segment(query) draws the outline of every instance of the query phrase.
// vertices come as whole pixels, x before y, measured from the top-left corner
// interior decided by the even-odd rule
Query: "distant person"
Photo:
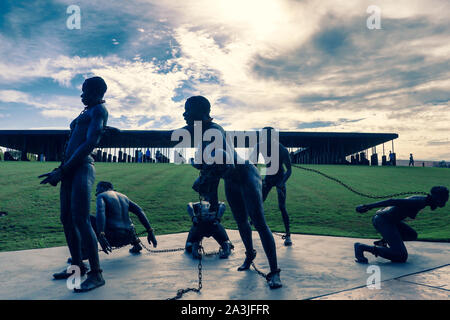
[[[422,167],[425,167],[425,163],[423,161],[422,163]]]
[[[17,159],[12,155],[10,151],[6,151],[4,154],[4,161],[17,161]]]
[[[149,149],[148,147],[145,154],[146,160],[146,162],[151,162],[151,154]]]
[[[389,155],[389,165],[394,165],[393,156],[393,154],[390,150]]]
[[[162,159],[162,155],[160,151],[158,150],[157,149],[155,156],[156,162],[160,163],[163,162]]]
[[[409,162],[409,166],[413,166],[414,168],[414,162],[413,155],[414,154],[410,153]]]
[[[218,202],[218,206],[214,209],[210,202],[209,195],[207,193],[200,195],[204,200],[197,202],[188,204],[187,211],[193,223],[193,225],[189,232],[185,247],[187,252],[192,253],[193,257],[197,259],[200,258],[198,251],[200,241],[205,237],[213,237],[220,245],[219,257],[222,259],[228,258],[231,253],[233,246],[230,241],[225,229],[220,222],[223,215],[226,209],[226,205],[222,202]],[[198,192],[201,192],[199,184],[199,177],[194,184],[193,188]]]
[[[183,156],[180,152],[174,151],[174,159],[178,159],[177,160],[176,162],[179,164],[185,164],[186,162],[185,158]]]
[[[416,231],[402,221],[407,217],[414,219],[421,210],[428,206],[433,210],[444,207],[449,198],[449,190],[443,186],[436,186],[431,189],[429,196],[414,196],[403,199],[391,199],[371,204],[357,206],[356,211],[360,213],[364,213],[374,208],[384,207],[378,210],[372,220],[373,225],[382,236],[381,240],[374,242],[375,247],[355,242],[354,246],[356,261],[360,263],[368,263],[368,259],[364,256],[364,252],[372,253],[375,257],[380,256],[393,262],[406,263],[408,256],[407,250],[403,241],[413,241],[417,239],[417,235]]]

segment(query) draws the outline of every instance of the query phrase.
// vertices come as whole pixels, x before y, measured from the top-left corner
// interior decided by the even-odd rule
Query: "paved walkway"
[[[263,278],[253,271],[240,272],[235,271],[244,259],[244,249],[237,231],[228,230],[229,236],[235,246],[234,252],[228,260],[221,260],[216,255],[203,258],[203,288],[200,294],[190,292],[185,295],[183,299],[214,299],[237,300],[246,299],[259,300],[272,299],[276,300],[323,299],[450,299],[450,243],[408,242],[409,260],[404,264],[396,264],[368,255],[370,265],[362,265],[354,262],[353,251],[353,243],[357,241],[370,244],[372,240],[335,237],[300,235],[293,235],[293,247],[284,247],[282,238],[275,236],[283,289],[270,290]],[[128,253],[128,247],[114,251],[111,255],[100,254],[106,285],[91,292],[77,294],[68,289],[64,280],[52,280],[52,273],[62,270],[69,255],[66,247],[49,248],[0,253],[0,299],[164,299],[175,296],[177,289],[197,286],[198,277],[197,262],[183,252],[156,254],[145,252],[136,256]],[[158,236],[158,249],[183,247],[187,233]],[[268,272],[268,265],[257,234],[254,233],[255,247],[258,253],[255,263],[263,272]],[[376,275],[366,271],[371,266],[379,266],[381,281],[381,289],[370,289],[366,286],[368,277]],[[217,250],[218,246],[212,238],[204,239],[204,245],[207,252]]]

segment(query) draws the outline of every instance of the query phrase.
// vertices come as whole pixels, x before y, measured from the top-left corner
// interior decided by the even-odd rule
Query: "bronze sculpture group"
[[[128,215],[129,211],[136,214],[148,233],[148,242],[156,246],[157,242],[147,218],[141,208],[122,194],[114,191],[111,182],[100,182],[97,187],[97,214],[95,218],[89,214],[91,192],[95,179],[95,171],[91,154],[99,142],[108,118],[103,98],[107,88],[105,81],[98,76],[84,80],[81,97],[85,108],[70,126],[71,131],[60,166],[49,173],[39,176],[44,179],[41,183],[56,186],[60,181],[60,200],[61,220],[71,257],[71,264],[79,267],[82,275],[87,274],[87,278],[75,292],[89,291],[105,284],[100,266],[97,241],[105,253],[111,252],[111,246],[132,245],[130,252],[137,253],[142,249]],[[259,234],[270,269],[267,279],[270,289],[282,288],[274,238],[265,220],[263,203],[272,188],[276,187],[279,205],[286,231],[285,246],[291,245],[288,213],[286,209],[286,182],[291,174],[291,165],[288,150],[278,142],[280,162],[275,175],[266,175],[263,181],[255,164],[240,160],[236,151],[229,145],[223,128],[210,117],[210,102],[202,96],[194,96],[186,99],[184,117],[187,125],[185,129],[193,133],[196,123],[201,123],[202,133],[212,128],[218,132],[223,149],[212,151],[223,156],[224,162],[210,164],[205,161],[192,165],[201,172],[193,187],[204,200],[187,207],[194,224],[186,244],[186,249],[196,257],[199,242],[203,236],[213,236],[221,246],[220,258],[228,258],[232,246],[225,231],[219,222],[225,210],[225,204],[218,201],[217,190],[220,180],[224,180],[226,198],[238,227],[240,236],[245,247],[245,259],[238,271],[248,270],[257,254],[253,247],[251,222]],[[376,207],[388,207],[377,212],[373,220],[374,225],[384,238],[371,246],[355,243],[356,262],[367,263],[364,252],[368,252],[395,262],[406,262],[407,254],[403,241],[414,240],[418,237],[415,231],[401,221],[408,216],[413,218],[426,206],[430,206],[432,210],[444,206],[448,199],[448,188],[435,186],[428,197],[414,197],[406,199],[395,199],[357,207],[357,211],[362,213]],[[71,274],[64,270],[53,275],[55,279],[67,279]],[[211,150],[210,142],[202,142],[197,151]],[[83,261],[89,259],[89,271]]]

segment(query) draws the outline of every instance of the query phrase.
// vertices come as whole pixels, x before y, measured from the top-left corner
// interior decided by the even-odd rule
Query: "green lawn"
[[[42,163],[0,162],[0,211],[6,211],[8,215],[0,218],[0,251],[36,248],[64,245],[65,241],[59,218],[59,188],[39,185],[38,175],[49,171],[55,167],[57,163]],[[187,202],[199,199],[191,186],[199,172],[188,165],[158,164],[139,164],[97,163],[96,167],[97,173],[96,181],[107,180],[111,181],[117,190],[127,195],[144,209],[157,234],[161,234],[188,231],[191,223],[185,210]],[[376,237],[376,233],[371,224],[372,211],[364,215],[357,214],[353,209],[356,205],[373,201],[353,194],[341,186],[316,174],[293,168],[293,173],[287,184],[287,207],[291,220],[292,232],[298,233],[356,237]],[[311,165],[311,167],[338,178],[360,191],[375,194],[382,194],[409,191],[428,191],[433,185],[443,185],[450,186],[450,170],[438,168],[370,167]],[[418,231],[420,240],[450,241],[450,223],[449,206],[432,212],[428,209],[423,210],[410,225]],[[277,204],[276,191],[273,190],[265,203],[266,219],[272,230],[282,232],[284,228]],[[235,229],[236,225],[229,210],[226,211],[223,221],[225,227]],[[220,199],[225,200],[222,181],[220,187]],[[134,220],[139,232],[143,230],[137,219]],[[92,212],[96,211],[94,194],[92,200]]]

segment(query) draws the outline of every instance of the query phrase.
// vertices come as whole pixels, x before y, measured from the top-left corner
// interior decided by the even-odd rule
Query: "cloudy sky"
[[[94,75],[102,76],[109,86],[106,98],[110,125],[125,129],[173,129],[183,126],[182,112],[186,98],[198,94],[206,96],[212,102],[212,116],[227,129],[257,129],[269,125],[282,130],[344,132],[375,132],[398,133],[400,137],[395,144],[399,159],[406,159],[411,151],[417,159],[450,160],[449,98],[450,94],[450,2],[446,0],[365,1],[331,0],[302,1],[298,0],[141,0],[117,1],[105,0],[87,1],[63,0],[41,1],[1,0],[0,5],[0,129],[67,128],[71,120],[81,112],[80,89],[84,78]],[[81,11],[80,29],[69,29],[67,7],[77,4]],[[372,4],[381,9],[381,29],[369,29],[366,24],[372,13],[366,10]]]

